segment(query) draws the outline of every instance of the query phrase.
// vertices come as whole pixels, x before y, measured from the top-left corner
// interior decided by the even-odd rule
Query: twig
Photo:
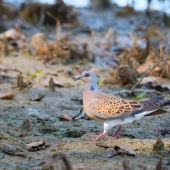
[[[55,91],[55,84],[53,78],[51,77],[49,82],[49,86],[50,90]]]
[[[95,43],[94,34],[95,34],[94,30],[91,30],[91,34],[92,48],[92,56],[93,56],[92,60],[94,63],[95,57]]]
[[[16,164],[9,163],[1,160],[0,161],[1,162],[9,165],[16,166]]]
[[[9,152],[5,150],[2,150],[5,154],[18,156],[25,157],[31,157],[24,154],[20,154]]]
[[[94,33],[95,35],[94,30],[91,30],[91,37],[92,45],[92,49],[93,55],[95,52],[95,46]]]
[[[56,21],[58,21],[58,18],[54,16],[54,15],[47,11],[46,14],[50,17]]]
[[[109,28],[108,31],[105,36],[105,39],[108,41],[112,35],[113,31],[113,29],[111,28]]]
[[[45,18],[45,12],[44,14],[45,10],[44,6],[42,6],[41,9],[40,16],[38,24],[39,28],[40,27],[43,25]]]
[[[60,41],[61,39],[61,27],[60,20],[52,14],[51,13],[47,11],[46,14],[50,17],[56,21],[56,31],[57,41]]]
[[[78,114],[79,115],[77,115],[72,118],[74,120],[72,121],[79,119],[80,119],[85,116],[85,111],[84,113],[83,107]]]
[[[154,90],[140,89],[135,89],[132,91],[138,93],[144,92],[149,93],[155,93],[159,95],[161,94],[161,92]],[[112,94],[116,95],[120,95],[124,93],[128,93],[131,94],[132,92],[131,90],[123,90],[121,91],[120,91],[112,93]]]
[[[113,43],[116,44],[117,44],[117,40],[116,42],[117,37],[117,33],[118,32],[114,31],[113,38]]]
[[[160,57],[164,56],[163,55],[162,43],[161,45],[160,43]]]
[[[60,21],[59,19],[56,23],[56,31],[57,37],[57,41],[60,41],[61,39],[61,28]]]
[[[165,58],[170,55],[170,51],[169,53],[163,56],[154,66],[144,73],[144,74],[141,78],[132,88],[131,92],[133,92],[135,88],[139,85],[143,78],[152,70]]]
[[[110,146],[96,144],[96,146],[102,147],[103,148],[107,148],[105,149],[110,148],[114,148],[112,147],[108,147]]]

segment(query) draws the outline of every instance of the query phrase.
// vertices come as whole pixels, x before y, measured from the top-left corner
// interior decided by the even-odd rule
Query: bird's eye
[[[91,74],[87,73],[86,72],[85,77],[89,77],[90,75]]]

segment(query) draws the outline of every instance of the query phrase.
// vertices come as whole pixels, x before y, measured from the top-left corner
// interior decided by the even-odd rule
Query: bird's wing
[[[105,94],[107,95],[103,95],[99,96],[96,98],[94,100],[89,106],[91,113],[95,116],[104,119],[115,119],[120,118],[127,117],[132,114],[138,114],[142,112],[143,112],[143,107],[139,102],[131,100],[127,100],[119,98],[109,95]]]
[[[142,100],[138,102],[143,106],[144,110],[145,111],[149,111],[157,109],[163,107],[164,101],[163,102],[159,102],[163,99],[164,99],[164,96],[156,96],[156,97],[146,100]]]

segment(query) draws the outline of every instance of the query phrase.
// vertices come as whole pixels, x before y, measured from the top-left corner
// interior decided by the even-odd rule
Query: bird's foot
[[[97,137],[93,139],[88,139],[84,141],[102,141],[100,138],[106,135],[108,132],[103,132],[102,134]]]
[[[100,139],[95,138],[93,139],[87,139],[84,141],[103,141]]]
[[[107,137],[105,138],[109,139],[113,139],[120,138],[124,138],[122,136],[118,135],[113,135],[115,136]]]

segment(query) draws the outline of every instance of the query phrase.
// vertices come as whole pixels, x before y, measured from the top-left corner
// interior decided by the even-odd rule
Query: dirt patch
[[[71,87],[56,88],[54,92],[47,88],[45,88],[43,83],[39,84],[39,87],[35,87],[30,89],[25,89],[21,91],[17,89],[12,89],[10,84],[1,85],[0,93],[10,93],[15,95],[15,98],[11,100],[1,99],[0,116],[1,116],[0,123],[1,128],[0,133],[0,145],[8,144],[14,147],[19,147],[26,151],[26,144],[38,141],[45,141],[46,145],[44,149],[41,149],[34,152],[28,152],[27,154],[32,157],[30,160],[17,156],[7,155],[0,151],[0,157],[7,162],[19,165],[17,167],[27,167],[36,165],[46,160],[51,158],[54,153],[59,152],[66,154],[74,169],[123,169],[122,162],[126,156],[120,155],[112,158],[107,158],[107,155],[112,154],[112,149],[106,149],[95,146],[98,144],[113,146],[118,144],[121,146],[132,146],[137,153],[136,157],[127,156],[128,157],[136,162],[140,163],[142,162],[147,165],[154,167],[159,160],[159,158],[163,158],[163,163],[167,162],[169,158],[170,135],[166,133],[163,137],[160,130],[168,129],[170,124],[170,119],[169,108],[167,107],[167,113],[157,116],[147,117],[129,124],[123,126],[123,130],[121,132],[122,138],[113,140],[104,138],[104,141],[94,141],[90,142],[84,141],[84,139],[93,138],[103,132],[103,125],[91,120],[87,120],[81,119],[77,121],[62,122],[58,117],[62,117],[66,111],[72,117],[78,114],[82,107],[82,103],[72,100],[74,98],[81,98],[82,96],[83,82],[77,82],[73,84],[72,78],[67,78],[60,75],[60,83],[69,83],[74,85]],[[159,135],[163,140],[165,149],[161,152],[152,154],[152,147]],[[28,100],[33,94],[37,96],[43,93],[45,97],[40,102]],[[114,93],[112,88],[101,86],[99,86],[99,89],[107,93]],[[25,119],[29,119],[31,123],[29,127],[24,127],[23,123]],[[20,70],[24,70],[24,66],[28,61],[28,59],[22,59],[22,68],[20,65]],[[11,169],[15,169],[11,166],[1,162],[1,167]],[[37,61],[33,60],[29,65],[32,69],[34,65],[40,65]],[[118,127],[113,127],[109,133],[110,136],[115,133]],[[19,58],[14,60],[18,60],[18,65],[16,61],[15,67],[19,67]],[[28,134],[28,136],[20,137],[18,136],[22,134]],[[10,63],[8,58],[3,61],[5,63]],[[170,96],[169,94],[165,93],[167,100]],[[41,65],[45,72],[45,67]],[[17,151],[18,154],[23,152]],[[119,88],[115,86],[115,90]],[[67,71],[67,66],[64,66]]]

